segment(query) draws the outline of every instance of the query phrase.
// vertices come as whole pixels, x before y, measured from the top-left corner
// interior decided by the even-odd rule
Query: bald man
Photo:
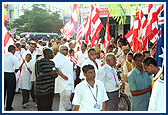
[[[113,53],[107,53],[106,56],[105,61],[106,59],[106,63],[97,73],[97,79],[103,82],[105,86],[106,91],[109,98],[108,102],[107,100],[107,106],[106,104],[107,110],[108,111],[118,111],[118,107],[119,91],[120,88],[119,81],[117,73],[114,68],[116,62],[116,58]]]

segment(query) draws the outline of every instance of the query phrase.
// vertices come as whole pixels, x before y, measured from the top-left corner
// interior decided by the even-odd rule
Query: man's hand
[[[64,75],[60,76],[65,80],[68,80],[68,77]]]
[[[57,77],[58,75],[57,71],[55,69],[52,73],[52,76]]]

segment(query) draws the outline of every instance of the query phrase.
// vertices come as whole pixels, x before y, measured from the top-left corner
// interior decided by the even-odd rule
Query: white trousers
[[[19,90],[19,80],[20,76],[20,72],[19,70],[16,74],[15,72],[16,78],[16,87],[15,92],[18,92]]]
[[[71,90],[65,90],[61,92],[60,95],[59,109],[59,111],[66,111],[72,108],[72,105],[70,100],[72,92]]]

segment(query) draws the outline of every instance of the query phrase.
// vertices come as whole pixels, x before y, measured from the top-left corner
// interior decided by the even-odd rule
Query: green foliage
[[[126,15],[121,5],[122,4],[109,4],[108,9],[110,13],[114,19],[115,20],[120,23],[119,24],[119,25],[122,24],[124,24],[126,20]]]
[[[132,18],[133,14],[133,11],[136,9],[137,5],[138,4],[109,4],[108,9],[111,15],[114,19],[115,20],[120,23],[118,24],[120,25],[121,24],[125,24],[126,18],[126,14],[130,15]]]
[[[32,9],[31,11],[27,10],[24,10],[24,15],[20,16],[19,18],[14,20],[12,28],[16,29],[16,32],[37,32],[56,33],[60,33],[60,31],[59,29],[63,26],[63,22],[60,18],[60,16],[57,12],[53,13],[52,13],[46,9],[45,5],[41,5],[36,4],[32,5]]]

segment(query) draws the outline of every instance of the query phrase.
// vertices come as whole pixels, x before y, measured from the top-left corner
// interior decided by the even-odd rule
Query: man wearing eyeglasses
[[[56,68],[57,68],[61,71],[61,75],[60,73],[59,75],[56,79],[55,84],[55,93],[59,93],[60,94],[60,98],[59,111],[67,111],[71,110],[72,105],[70,100],[72,91],[74,90],[74,86],[73,73],[73,64],[72,64],[67,56],[68,54],[68,50],[67,46],[63,45],[62,44],[59,48],[59,50],[60,52],[55,56],[53,60],[55,63]]]

